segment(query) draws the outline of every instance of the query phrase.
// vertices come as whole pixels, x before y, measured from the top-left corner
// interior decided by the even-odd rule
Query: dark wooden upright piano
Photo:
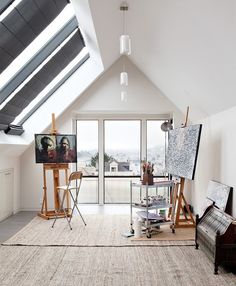
[[[201,218],[197,215],[196,219],[196,223],[195,242],[196,250],[200,246],[201,250],[202,248],[214,262],[214,274],[218,274],[218,266],[223,265],[236,266],[236,220],[231,216],[214,206],[214,204],[208,207]]]

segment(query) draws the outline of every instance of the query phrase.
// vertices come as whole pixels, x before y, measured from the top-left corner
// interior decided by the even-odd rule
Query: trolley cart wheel
[[[175,228],[173,223],[171,226],[170,224],[171,231],[172,229],[172,233],[175,233]]]
[[[146,232],[146,236],[147,238],[151,238],[151,234],[149,230],[147,228]]]

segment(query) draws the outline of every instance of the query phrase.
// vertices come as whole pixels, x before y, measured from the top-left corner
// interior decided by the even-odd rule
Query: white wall
[[[177,109],[174,104],[172,104],[160,90],[156,88],[144,74],[127,58],[120,58],[114,65],[91,86],[91,88],[86,91],[76,105],[75,104],[71,110],[75,113],[82,112],[94,112],[107,113],[111,112],[116,113],[149,114],[174,114],[178,123],[182,118],[182,114]],[[119,83],[120,77],[120,72],[122,72],[124,63],[125,65],[125,69],[128,73],[129,78],[128,95],[128,102],[121,102],[121,87]]]
[[[17,156],[4,155],[4,150],[1,150],[0,165],[0,170],[4,170],[13,169],[13,209],[14,213],[18,212],[20,209],[20,158],[21,157]],[[2,187],[1,185],[0,188]]]
[[[179,112],[175,107],[130,61],[126,60],[126,69],[129,74],[129,90],[128,101],[125,103],[120,101],[120,94],[121,88],[119,82],[119,75],[122,70],[123,59],[120,59],[87,90],[65,113],[56,120],[56,127],[59,133],[69,133],[73,131],[72,122],[72,118],[85,115],[90,116],[109,114],[119,115],[123,114],[125,115],[134,114],[138,115],[148,114],[165,115],[169,113],[173,114],[177,123],[184,121],[184,115]],[[24,153],[21,157],[21,207],[26,210],[39,209],[41,206],[40,202],[42,197],[43,187],[43,173],[41,164],[35,164],[34,151],[33,143]],[[48,194],[52,194],[52,190],[49,185]]]
[[[202,134],[200,145],[199,154],[194,185],[192,192],[192,201],[196,213],[200,213],[206,196],[207,185],[209,180],[214,180],[233,187],[233,203],[232,208],[233,212],[232,215],[236,218],[236,174],[235,169],[236,147],[236,119],[235,115],[236,111],[236,107],[232,108],[209,117],[202,121],[203,125]]]

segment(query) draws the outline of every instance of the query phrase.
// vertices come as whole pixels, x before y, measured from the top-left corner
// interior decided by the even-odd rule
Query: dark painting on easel
[[[58,134],[54,135],[50,134],[35,134],[35,153],[36,163],[77,163],[76,135],[70,134]]]
[[[169,131],[169,135],[167,155],[166,162],[166,169],[169,174],[188,179],[193,180],[194,178],[197,159],[199,145],[202,125],[198,124],[199,125],[192,125],[182,128],[177,128]]]

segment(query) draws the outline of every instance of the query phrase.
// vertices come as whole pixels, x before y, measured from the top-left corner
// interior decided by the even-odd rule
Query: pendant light
[[[123,57],[123,70],[120,74],[120,84],[122,88],[121,93],[121,101],[126,102],[127,102],[128,95],[127,91],[128,83],[128,74],[125,69],[125,60],[127,55],[128,57],[131,53],[131,41],[129,36],[126,31],[126,13],[128,10],[128,5],[126,2],[122,2],[121,6],[120,7],[120,11],[122,11],[123,15],[123,29],[122,34],[120,37],[120,53]]]
[[[131,53],[131,41],[130,37],[127,33],[126,28],[126,13],[128,10],[128,4],[125,2],[123,2],[120,7],[120,9],[123,13],[123,33],[120,37],[120,54],[123,55],[130,55]]]
[[[123,86],[128,86],[128,73],[126,72],[121,72],[120,75],[120,85]]]
[[[126,90],[122,90],[121,93],[121,101],[126,102],[127,102],[128,96],[127,95],[127,91]]]

